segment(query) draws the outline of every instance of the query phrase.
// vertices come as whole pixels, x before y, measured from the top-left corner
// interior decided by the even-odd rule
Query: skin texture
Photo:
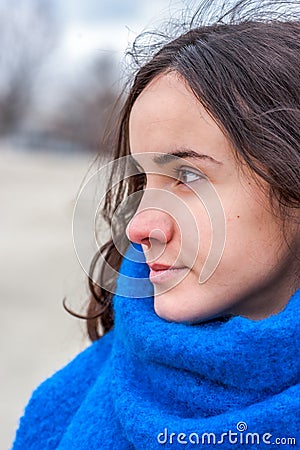
[[[138,97],[131,112],[129,130],[131,154],[147,175],[147,183],[143,198],[137,211],[127,227],[127,235],[131,241],[142,244],[146,257],[147,263],[173,266],[179,270],[152,271],[150,278],[154,285],[154,309],[159,316],[170,321],[193,323],[229,315],[241,315],[254,320],[265,318],[282,310],[297,287],[295,259],[283,238],[282,225],[271,210],[267,186],[246,168],[238,164],[230,143],[216,123],[176,72],[172,72],[156,77]],[[216,268],[204,282],[198,282],[212,243],[216,238],[219,242],[220,258],[214,256]],[[163,154],[185,150],[207,156],[178,158],[170,164],[154,164],[153,153]],[[217,197],[224,215],[215,214],[213,230],[211,222]],[[297,234],[295,230],[289,234],[292,245],[296,246]],[[220,236],[223,230],[226,236],[224,250]]]

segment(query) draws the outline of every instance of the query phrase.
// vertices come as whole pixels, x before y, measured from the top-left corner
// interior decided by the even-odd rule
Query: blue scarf
[[[152,286],[148,279],[148,268],[144,263],[131,261],[130,249],[123,261],[114,300],[115,318],[115,329],[93,344],[63,369],[47,380],[34,392],[20,424],[12,450],[71,450],[123,450],[138,449],[147,450],[163,448],[178,449],[241,449],[300,448],[300,338],[300,289],[295,293],[283,311],[264,320],[254,321],[240,317],[233,317],[227,321],[217,320],[195,325],[170,323],[158,317],[153,310]]]

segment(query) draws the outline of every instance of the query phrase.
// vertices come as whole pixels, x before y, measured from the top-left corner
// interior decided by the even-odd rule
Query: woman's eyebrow
[[[156,164],[160,165],[164,165],[169,163],[173,161],[178,158],[182,158],[203,159],[207,159],[214,163],[219,164],[217,165],[221,165],[223,164],[219,161],[208,155],[199,153],[195,151],[186,149],[184,150],[180,150],[166,153],[157,155],[158,156],[154,156],[153,160]]]

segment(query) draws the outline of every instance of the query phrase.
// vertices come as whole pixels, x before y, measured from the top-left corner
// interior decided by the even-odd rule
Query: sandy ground
[[[67,295],[71,305],[78,310],[84,304],[87,294],[86,277],[77,260],[73,246],[71,226],[73,210],[78,190],[91,162],[91,156],[50,154],[42,151],[31,153],[13,150],[2,144],[0,148],[0,199],[1,209],[0,232],[1,247],[0,256],[1,273],[0,290],[1,313],[0,320],[0,346],[1,356],[0,379],[1,400],[0,405],[0,449],[6,450],[11,447],[18,421],[33,389],[43,380],[69,361],[88,344],[85,334],[84,323],[68,315],[62,307],[62,298]],[[84,216],[77,220],[84,236]]]

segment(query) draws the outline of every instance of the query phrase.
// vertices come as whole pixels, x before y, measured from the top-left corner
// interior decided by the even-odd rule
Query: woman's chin
[[[177,297],[167,291],[166,293],[154,296],[154,310],[157,315],[161,318],[167,321],[172,322],[188,324],[194,324],[208,320],[213,317],[213,313],[208,311],[200,311],[194,312],[183,304],[178,304],[180,301],[180,297]]]

